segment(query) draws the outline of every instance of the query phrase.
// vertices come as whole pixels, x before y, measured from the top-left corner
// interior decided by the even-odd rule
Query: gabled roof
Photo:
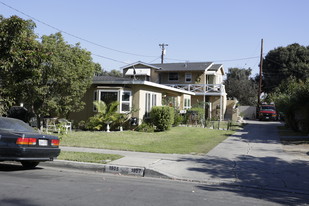
[[[155,66],[151,64],[144,63],[144,62],[139,61],[122,67],[120,69],[124,70],[122,69],[132,68],[134,66],[142,65],[146,67],[157,69],[161,69],[160,68]]]
[[[165,72],[176,71],[205,71],[210,68],[213,64],[212,62],[187,62],[183,63],[173,63],[155,64],[151,64],[154,66],[161,69],[162,72],[167,71]]]
[[[221,64],[214,64],[206,71],[209,72],[219,72],[217,71],[221,70],[223,75],[225,74],[223,67],[223,65]]]

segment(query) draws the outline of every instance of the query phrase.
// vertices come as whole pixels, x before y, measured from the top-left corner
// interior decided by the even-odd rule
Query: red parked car
[[[265,120],[274,120],[272,121],[278,120],[278,115],[276,109],[274,105],[261,105],[259,108],[259,110],[258,117],[260,121]]]

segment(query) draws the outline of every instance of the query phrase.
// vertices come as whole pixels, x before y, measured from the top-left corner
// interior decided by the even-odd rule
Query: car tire
[[[22,166],[27,169],[32,169],[36,167],[39,163],[38,161],[21,161]]]

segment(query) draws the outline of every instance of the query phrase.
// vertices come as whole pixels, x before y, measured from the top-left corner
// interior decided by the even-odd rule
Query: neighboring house
[[[97,113],[96,109],[93,105],[93,101],[97,100],[101,100],[108,104],[109,102],[118,101],[120,104],[118,110],[121,113],[128,113],[133,109],[134,111],[131,116],[137,118],[139,125],[144,119],[149,117],[149,112],[153,106],[162,106],[162,102],[163,102],[183,110],[186,106],[191,107],[187,104],[191,102],[191,97],[195,93],[188,91],[178,89],[148,81],[122,77],[102,76],[95,76],[93,79],[93,83],[84,96],[83,100],[86,104],[83,111],[70,114],[70,119],[78,122],[82,120],[86,120]]]
[[[92,102],[96,100],[101,100],[107,103],[114,101],[119,101],[120,103],[118,110],[121,114],[134,110],[131,117],[137,117],[139,125],[144,119],[149,117],[149,112],[153,106],[169,105],[180,110],[190,109],[192,106],[201,102],[208,102],[208,117],[223,119],[226,107],[226,95],[223,83],[224,70],[222,64],[214,64],[211,62],[185,63],[149,64],[141,62],[138,62],[122,67],[124,77],[99,76],[94,76],[92,85],[87,91],[83,100],[86,104],[85,109],[80,112],[71,114],[70,118],[77,122],[82,120],[86,120],[97,112]]]
[[[141,62],[135,63],[122,67],[124,76],[142,80],[146,80],[171,87],[192,92],[196,95],[192,95],[190,105],[194,105],[203,102],[207,102],[209,106],[208,109],[208,117],[210,118],[223,119],[226,109],[226,96],[225,87],[223,84],[224,69],[222,64],[215,64],[211,62],[196,62],[176,63],[154,64],[148,64]]]

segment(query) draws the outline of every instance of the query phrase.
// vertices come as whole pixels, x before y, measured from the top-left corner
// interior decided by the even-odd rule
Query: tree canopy
[[[269,95],[269,99],[275,102],[276,106],[279,111],[284,113],[286,122],[291,128],[295,130],[299,130],[308,134],[309,132],[309,78],[305,81],[297,80],[294,78],[290,78],[285,80],[277,87],[273,93]]]
[[[291,77],[295,77],[298,81],[299,80],[305,81],[309,76],[309,47],[302,46],[296,43],[286,46],[288,47],[279,47],[275,49],[270,51],[265,57],[263,63],[263,91],[267,93],[271,92],[275,90],[275,88],[279,86],[281,82]]]
[[[225,81],[225,86],[228,97],[233,97],[237,98],[237,99],[241,105],[256,105],[257,99],[257,89],[258,87],[256,81],[251,78],[250,77],[251,73],[251,69],[249,69],[229,68],[227,75],[227,79]]]
[[[0,19],[0,73],[1,83],[0,87],[3,104],[7,105],[24,103],[26,108],[39,117],[44,116],[58,116],[65,117],[72,111],[78,111],[82,108],[84,103],[80,101],[90,84],[96,68],[96,64],[92,62],[91,53],[81,48],[79,44],[71,45],[64,41],[61,33],[41,37],[41,42],[34,32],[35,24],[31,21],[24,20],[16,16],[5,19],[5,18]]]

